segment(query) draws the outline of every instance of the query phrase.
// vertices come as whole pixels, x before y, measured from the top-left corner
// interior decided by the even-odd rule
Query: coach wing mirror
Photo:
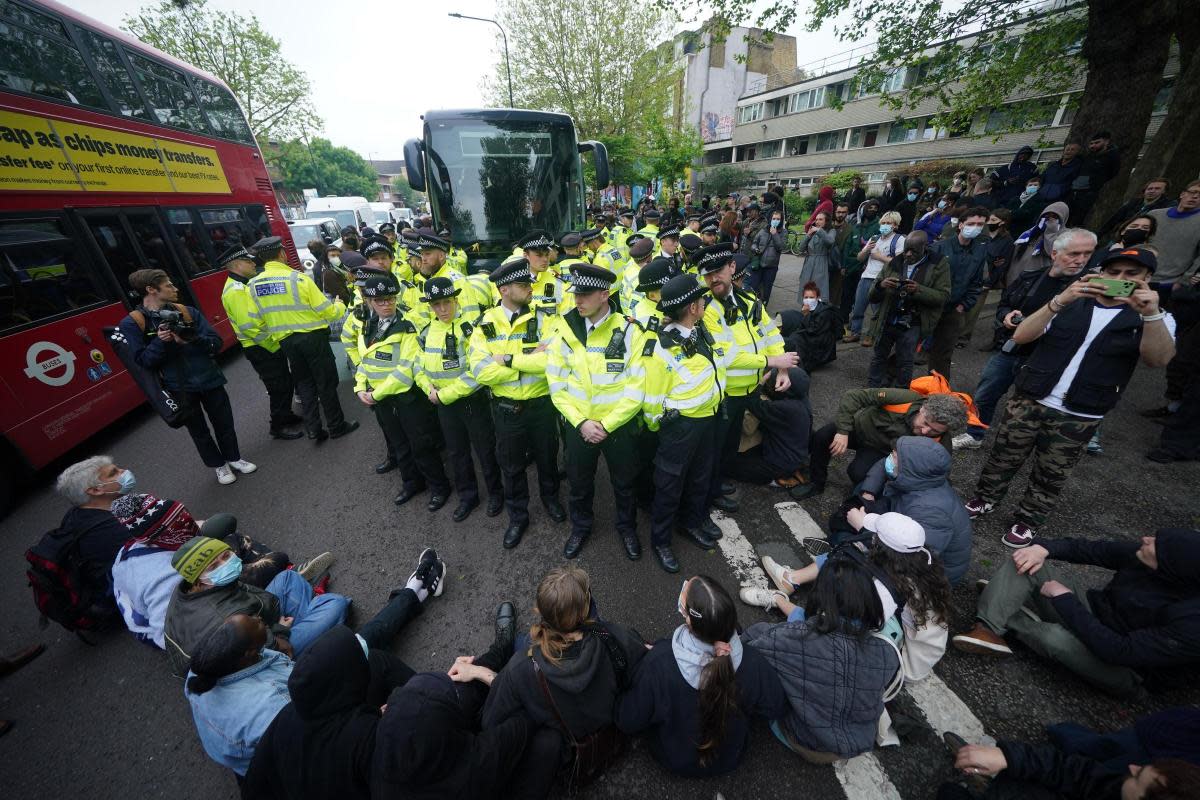
[[[410,139],[404,144],[403,151],[406,173],[409,185],[415,192],[426,192],[425,178],[422,168],[423,143],[417,139]]]
[[[596,189],[602,189],[608,187],[610,182],[609,171],[609,165],[606,146],[598,141],[590,140],[579,143],[578,149],[581,154],[592,151],[596,178]]]

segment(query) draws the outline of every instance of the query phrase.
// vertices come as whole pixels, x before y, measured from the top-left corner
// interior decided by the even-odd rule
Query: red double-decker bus
[[[136,303],[129,290],[128,274],[143,268],[165,269],[181,291],[181,301],[200,308],[230,347],[235,341],[219,297],[226,278],[215,260],[228,246],[275,234],[287,241],[293,267],[299,264],[261,154],[237,101],[220,80],[54,2],[0,0],[0,191],[0,514],[21,475],[45,466],[145,400],[101,334],[102,327],[117,324]]]

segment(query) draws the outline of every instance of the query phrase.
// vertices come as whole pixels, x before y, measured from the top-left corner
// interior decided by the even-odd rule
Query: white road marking
[[[882,764],[872,751],[850,759],[838,761],[833,764],[834,771],[849,800],[901,800],[901,795],[888,778]]]
[[[977,744],[994,745],[996,740],[985,732],[982,722],[976,717],[962,700],[934,673],[918,682],[906,682],[904,689],[914,700],[930,725],[940,736],[948,731],[960,734],[968,743]]]
[[[741,586],[769,589],[774,587],[768,585],[768,580],[760,565],[758,556],[753,546],[741,532],[737,522],[718,511],[712,511],[711,516],[714,523],[721,529],[723,536],[718,542],[719,547]]]
[[[828,538],[825,530],[817,523],[811,517],[799,503],[792,501],[788,501],[775,504],[775,508],[782,520],[786,523],[799,543],[804,538]]]

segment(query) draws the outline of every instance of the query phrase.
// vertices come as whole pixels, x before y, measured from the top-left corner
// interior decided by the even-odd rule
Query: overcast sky
[[[312,84],[312,105],[324,121],[324,135],[338,145],[348,146],[369,159],[401,159],[403,141],[420,135],[420,115],[430,109],[476,107],[483,103],[482,85],[501,53],[497,30],[492,24],[448,18],[450,11],[481,17],[494,16],[495,0],[447,0],[429,3],[422,0],[359,0],[336,2],[325,0],[210,0],[209,7],[256,14],[264,26],[280,41],[284,57],[303,68]],[[113,27],[120,27],[121,19],[140,8],[157,4],[149,0],[63,0],[66,4]],[[798,28],[789,32],[797,36],[801,63],[846,51],[847,46],[828,34],[809,34]]]

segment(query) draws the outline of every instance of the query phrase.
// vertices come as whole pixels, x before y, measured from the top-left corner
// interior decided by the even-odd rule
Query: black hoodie
[[[341,624],[320,635],[297,660],[287,685],[293,701],[281,710],[259,742],[242,787],[242,800],[370,800],[371,766],[380,714],[379,707],[367,704],[372,673],[359,641],[348,627]]]
[[[780,475],[787,475],[809,463],[809,438],[812,418],[809,397],[810,377],[802,368],[792,368],[787,371],[792,384],[787,391],[778,395],[769,390],[770,399],[764,399],[761,393],[752,394],[748,411],[760,420],[762,437],[762,458],[772,466],[778,468]]]

